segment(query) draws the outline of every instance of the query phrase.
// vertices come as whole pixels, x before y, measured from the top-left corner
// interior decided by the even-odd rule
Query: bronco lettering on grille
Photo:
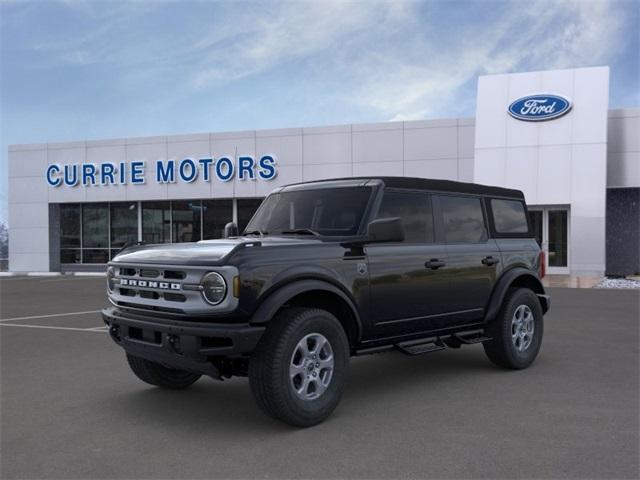
[[[150,288],[154,289],[169,290],[181,290],[181,284],[177,283],[157,281],[152,281],[132,279],[128,279],[122,278],[119,282],[121,286],[132,287]]]

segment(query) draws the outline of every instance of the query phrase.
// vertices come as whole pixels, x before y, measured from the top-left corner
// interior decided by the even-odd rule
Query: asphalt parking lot
[[[552,289],[553,309],[546,317],[544,342],[540,357],[530,369],[518,372],[504,371],[490,365],[480,345],[415,357],[392,353],[353,359],[347,391],[335,414],[325,423],[305,431],[291,428],[263,416],[253,401],[246,378],[220,382],[203,378],[187,391],[161,391],[138,381],[128,369],[122,352],[108,337],[97,311],[104,305],[103,279],[80,277],[17,277],[0,280],[1,412],[1,478],[13,478],[589,478],[639,478],[639,353],[640,291]]]

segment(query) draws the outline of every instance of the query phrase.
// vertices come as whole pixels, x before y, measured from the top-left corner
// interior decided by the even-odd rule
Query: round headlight
[[[203,288],[202,293],[205,299],[209,304],[216,305],[222,302],[226,296],[227,286],[225,280],[221,275],[215,272],[210,272],[203,277],[202,284]]]
[[[110,292],[112,292],[114,288],[114,286],[115,268],[111,266],[109,266],[107,270],[107,287]]]

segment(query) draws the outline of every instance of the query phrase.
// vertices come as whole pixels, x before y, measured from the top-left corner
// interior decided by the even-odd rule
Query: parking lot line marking
[[[4,322],[22,320],[27,320],[47,318],[66,316],[87,314],[92,313],[98,313],[102,310],[95,310],[93,311],[71,312],[67,313],[49,314],[45,315],[29,316],[8,318],[4,319],[0,319],[0,323]]]
[[[106,326],[101,326],[99,327],[89,328],[89,330],[96,331],[106,330],[105,331],[110,327]]]
[[[84,280],[85,281],[92,278],[93,277],[87,277],[71,276],[73,277],[53,278],[45,279],[41,279],[40,278],[39,283],[48,283],[61,282],[80,281]]]
[[[12,324],[4,324],[0,323],[0,326],[5,327],[9,326],[10,327],[34,328],[45,329],[63,330],[72,331],[95,332],[106,332],[106,330],[97,330],[93,328],[89,328],[85,329],[81,328],[65,327],[45,326],[41,325]]]

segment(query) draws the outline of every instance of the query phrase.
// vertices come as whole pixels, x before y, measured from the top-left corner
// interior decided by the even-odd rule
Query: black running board
[[[384,352],[389,350],[396,349],[408,355],[417,355],[429,353],[442,350],[448,347],[459,348],[460,345],[471,345],[481,343],[492,339],[485,335],[484,329],[477,329],[448,334],[427,337],[390,344],[385,344],[362,349],[355,351],[356,355],[361,355]]]

